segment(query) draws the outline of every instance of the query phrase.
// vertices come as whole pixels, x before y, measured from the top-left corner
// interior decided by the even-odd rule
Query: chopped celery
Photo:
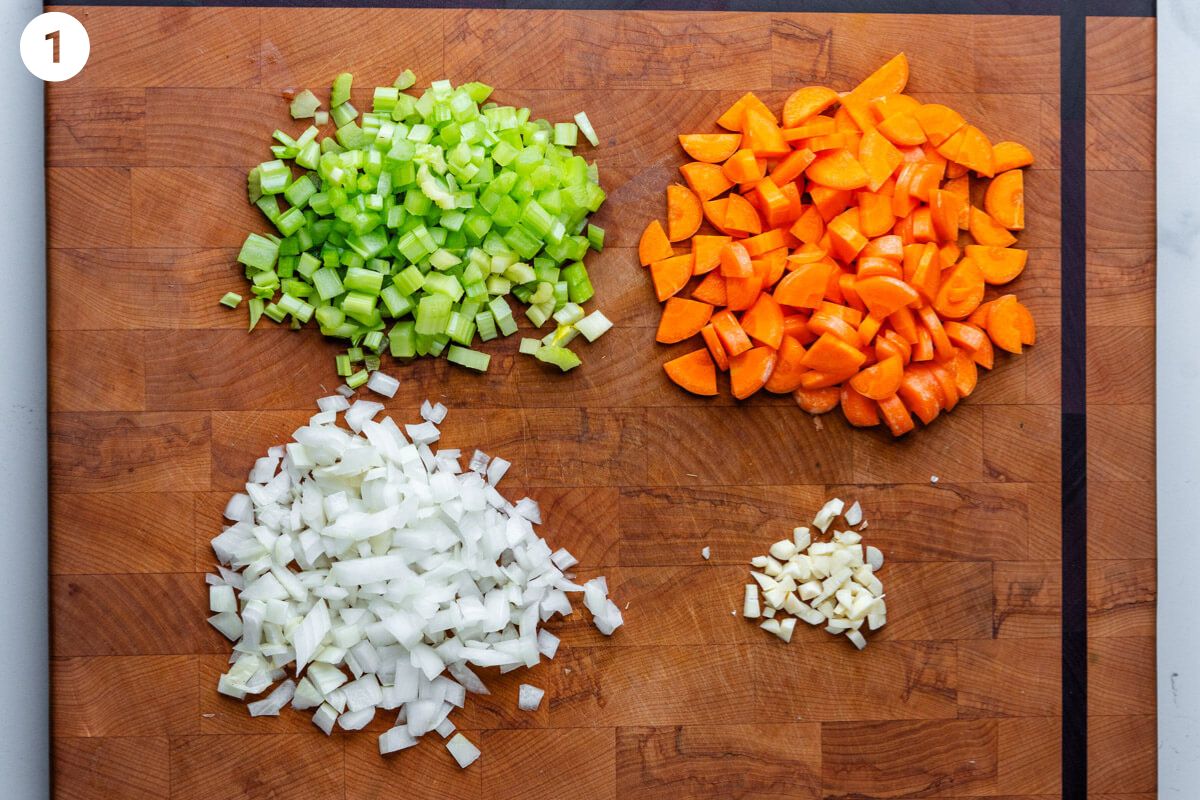
[[[370,108],[363,114],[351,103],[353,75],[341,72],[333,81],[328,109],[308,89],[297,92],[289,107],[293,117],[315,122],[298,135],[275,130],[271,149],[275,158],[252,167],[247,177],[247,197],[273,225],[277,235],[249,234],[237,256],[251,287],[251,329],[262,315],[296,329],[315,316],[321,333],[356,345],[337,364],[349,384],[362,385],[385,346],[394,358],[444,354],[475,369],[486,369],[487,357],[470,349],[472,342],[516,334],[518,327],[508,296],[526,305],[525,314],[540,328],[553,316],[558,326],[546,338],[550,363],[574,366],[563,345],[605,319],[586,316],[582,304],[592,297],[593,289],[582,261],[587,251],[604,247],[604,231],[587,220],[605,198],[595,166],[573,152],[581,134],[596,145],[595,133],[585,115],[557,124],[533,119],[529,110],[487,102],[493,88],[477,82],[458,86],[440,79],[418,96],[404,93],[417,79],[406,69],[391,86],[373,87]],[[352,375],[354,363],[367,366]]]
[[[228,307],[232,309],[238,307],[243,299],[241,295],[233,292],[228,292],[220,298],[220,304]]]
[[[590,342],[594,341],[606,332],[612,327],[612,323],[600,310],[596,310],[574,324],[579,332]]]
[[[542,342],[540,340],[533,338],[522,338],[522,339],[519,345],[519,353],[527,355],[532,355],[538,351],[542,346]]]
[[[345,354],[339,354],[335,359],[337,374],[341,377],[347,377],[351,375],[353,370],[349,356]]]
[[[369,372],[365,369],[360,369],[347,377],[346,384],[352,389],[356,389],[365,384],[369,378]]]
[[[487,370],[490,362],[490,355],[456,345],[450,345],[446,359],[453,363],[482,372]]]
[[[540,361],[558,366],[564,372],[579,366],[581,362],[578,356],[572,351],[565,347],[541,345],[533,355]]]

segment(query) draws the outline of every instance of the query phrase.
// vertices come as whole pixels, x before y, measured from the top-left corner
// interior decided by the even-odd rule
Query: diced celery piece
[[[375,330],[367,333],[362,340],[363,347],[372,351],[377,352],[382,348],[384,337],[384,331]],[[364,362],[365,360],[370,357],[364,357]]]
[[[248,267],[259,270],[269,270],[273,268],[278,256],[278,243],[257,234],[250,233],[245,241],[236,260]]]
[[[314,93],[307,89],[305,89],[295,95],[290,105],[290,114],[295,119],[308,118],[312,118],[320,105],[320,102]]]
[[[233,292],[228,292],[220,298],[220,304],[228,307],[232,309],[238,307],[243,299],[241,295]]]
[[[605,234],[604,229],[593,224],[588,224],[587,229],[587,238],[591,247],[598,252],[603,250]]]
[[[400,91],[405,90],[413,86],[416,81],[415,75],[411,69],[405,69],[394,81],[393,86]]]
[[[558,366],[561,371],[565,372],[580,365],[581,361],[575,353],[565,347],[543,345],[532,355],[540,361]]]
[[[582,307],[574,303],[567,303],[564,307],[554,313],[553,318],[561,325],[572,325],[576,323],[584,317],[584,311]]]
[[[475,315],[475,324],[476,330],[481,340],[486,342],[496,338],[498,333],[494,318],[490,311],[481,311]]]
[[[281,308],[274,303],[268,303],[264,309],[264,315],[278,323],[283,322],[287,315]]]
[[[347,102],[350,96],[353,77],[351,73],[340,73],[335,78],[332,85],[330,103],[331,107],[336,107]]]
[[[543,346],[541,340],[534,338],[522,338],[519,347],[519,351],[521,354],[532,355],[538,351]]]
[[[340,354],[335,357],[337,375],[341,377],[346,377],[352,374],[353,370],[349,356],[345,354]]]
[[[366,383],[369,378],[369,372],[365,369],[361,369],[348,376],[345,383],[352,389],[357,389]]]
[[[249,323],[248,330],[252,331],[257,324],[263,313],[265,305],[261,298],[255,297],[248,300],[249,318]]]
[[[450,297],[440,294],[426,294],[418,303],[416,314],[416,333],[420,334],[431,335],[441,334],[445,331],[452,312],[453,302]]]
[[[446,358],[451,362],[468,368],[482,372],[487,370],[490,363],[490,355],[456,345],[450,345]]]
[[[579,130],[593,147],[599,147],[599,139],[586,113],[582,111],[575,115],[575,122]]]

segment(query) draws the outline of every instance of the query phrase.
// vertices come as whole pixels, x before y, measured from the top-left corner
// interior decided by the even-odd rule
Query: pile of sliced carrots
[[[660,343],[678,343],[700,334],[704,346],[663,365],[669,379],[698,396],[718,394],[718,371],[728,373],[733,396],[742,400],[760,391],[792,393],[801,408],[816,415],[841,407],[852,426],[887,425],[896,437],[914,429],[913,414],[926,425],[975,390],[978,366],[992,369],[995,347],[1016,354],[1035,341],[1035,324],[1028,310],[1010,293],[985,301],[986,287],[1008,284],[1024,271],[1028,252],[1011,247],[1024,224],[1023,168],[1033,163],[1033,154],[1018,142],[991,143],[982,131],[944,104],[922,103],[902,93],[910,72],[902,52],[845,95],[817,85],[794,91],[778,116],[749,92],[716,120],[726,132],[684,134],[678,140],[692,161],[679,167],[685,182],[667,188],[667,226],[652,220],[641,237],[638,258],[649,268],[658,300],[665,304],[656,337]],[[972,204],[972,180],[987,182],[975,192],[984,207]]]

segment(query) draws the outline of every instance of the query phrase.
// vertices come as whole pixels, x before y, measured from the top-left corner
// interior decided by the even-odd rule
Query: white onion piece
[[[372,372],[366,384],[368,389],[389,398],[393,398],[398,390],[399,386],[399,380],[377,370]]]
[[[277,716],[282,708],[288,704],[293,698],[297,683],[289,679],[280,684],[271,694],[261,700],[247,705],[251,717],[264,716]]]
[[[444,739],[450,736],[456,729],[455,723],[448,718],[445,719],[434,728],[434,731],[440,735]]]
[[[704,560],[709,560],[711,552],[709,547],[707,545],[701,549],[701,555]]]
[[[535,711],[540,705],[545,693],[543,689],[527,684],[519,684],[518,709],[525,711]]]
[[[387,731],[379,737],[379,749],[381,755],[385,755],[405,749],[416,745],[418,740],[410,735],[404,727],[397,726]]]
[[[454,735],[445,745],[461,768],[466,768],[479,758],[480,750],[460,733]]]
[[[860,502],[856,501],[844,512],[845,519],[848,525],[853,526],[857,526],[862,522],[863,514]]]
[[[878,571],[883,566],[884,560],[882,552],[877,548],[869,545],[866,549],[866,562],[871,566],[872,570]]]

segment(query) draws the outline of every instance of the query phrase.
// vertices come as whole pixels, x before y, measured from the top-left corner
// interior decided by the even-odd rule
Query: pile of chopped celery
[[[556,329],[520,349],[567,371],[580,363],[568,345],[581,332],[590,342],[612,325],[598,310],[586,315],[582,307],[594,294],[583,259],[589,248],[601,250],[605,231],[586,220],[605,200],[595,165],[572,152],[580,132],[594,144],[598,141],[585,114],[558,125],[530,118],[530,110],[485,102],[493,89],[479,82],[456,87],[438,80],[418,98],[404,92],[415,80],[407,69],[391,87],[375,87],[371,111],[360,114],[350,102],[351,74],[339,74],[332,85],[330,111],[320,110],[317,97],[305,89],[290,104],[293,118],[331,119],[337,132],[324,138],[314,125],[295,138],[277,129],[272,159],[249,170],[249,198],[275,226],[275,233],[249,235],[237,256],[251,285],[250,328],[262,317],[297,328],[314,318],[323,334],[350,341],[348,352],[337,357],[337,371],[353,389],[365,383],[385,349],[396,358],[446,355],[451,362],[485,371],[491,357],[471,346],[517,332],[509,295],[517,298],[535,329],[553,320]]]

